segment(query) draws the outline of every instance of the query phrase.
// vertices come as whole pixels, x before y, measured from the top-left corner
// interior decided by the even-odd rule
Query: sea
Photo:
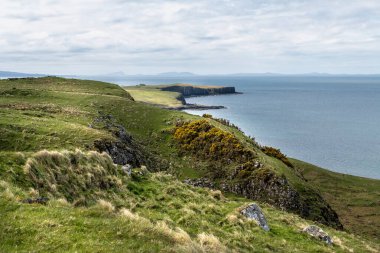
[[[177,83],[189,83],[197,85],[214,85],[233,86],[242,94],[193,97],[185,99],[189,103],[208,105],[224,105],[226,109],[200,111],[188,109],[188,113],[199,115],[207,113],[215,117],[228,119],[261,144],[279,148],[284,154],[337,172],[359,176],[380,179],[380,76],[251,76],[237,76],[198,76],[139,78],[125,79],[117,82],[122,85]]]

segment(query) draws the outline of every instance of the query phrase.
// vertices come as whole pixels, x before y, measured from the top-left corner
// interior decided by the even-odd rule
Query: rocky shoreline
[[[172,85],[164,87],[161,88],[161,90],[181,93],[184,97],[199,96],[217,95],[228,94],[232,94],[236,93],[235,88],[235,87],[210,86],[197,86],[187,85],[181,84],[183,85]]]
[[[181,110],[203,110],[220,109],[226,109],[226,107],[224,106],[209,106],[205,105],[191,104],[186,104],[180,107],[172,108],[168,108],[166,109]]]

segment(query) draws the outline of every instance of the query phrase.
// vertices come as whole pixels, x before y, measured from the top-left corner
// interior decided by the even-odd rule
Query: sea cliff
[[[197,96],[217,95],[228,94],[236,94],[235,87],[206,86],[202,86],[184,85],[171,85],[161,88],[161,90],[181,93],[184,97]]]

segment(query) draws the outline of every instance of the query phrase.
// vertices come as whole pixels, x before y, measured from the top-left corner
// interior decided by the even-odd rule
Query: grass
[[[370,236],[374,238],[380,243],[380,180],[371,179],[348,175],[332,172],[304,162],[295,159],[291,159],[292,163],[301,170],[304,177],[321,192],[324,197],[337,212],[342,222],[347,230],[354,233]]]
[[[176,92],[162,91],[158,89],[146,88],[143,86],[141,87],[125,87],[125,90],[128,91],[135,100],[138,101],[150,104],[164,106],[164,107],[177,108],[183,106],[183,102],[179,99],[181,96],[181,94]]]
[[[250,203],[244,199],[232,196],[220,196],[209,190],[185,185],[170,175],[159,172],[131,178],[120,175],[118,177],[126,182],[119,190],[119,194],[110,191],[95,203],[85,207],[77,207],[61,198],[52,196],[47,205],[29,204],[21,204],[18,200],[31,196],[31,192],[26,192],[21,189],[3,181],[0,184],[0,242],[0,251],[7,252],[20,251],[49,252],[53,251],[64,252],[159,252],[264,252],[268,251],[287,252],[345,252],[351,250],[357,252],[378,250],[378,245],[359,237],[329,228],[323,227],[333,238],[336,242],[331,248],[322,242],[312,238],[299,231],[305,226],[311,223],[296,216],[276,209],[268,205],[260,203],[271,228],[271,232],[265,232],[254,222],[248,220],[239,213],[240,209]],[[73,182],[72,186],[77,187],[80,182]],[[98,162],[94,161],[92,165],[96,166]]]
[[[206,175],[209,162],[200,160],[190,155],[179,156],[178,147],[174,145],[172,131],[177,121],[195,120],[199,117],[176,111],[161,109],[132,99],[129,93],[116,85],[92,81],[48,77],[34,79],[0,80],[0,193],[0,233],[0,252],[55,251],[111,252],[192,251],[197,252],[230,249],[243,252],[286,251],[302,252],[309,251],[325,252],[354,250],[360,252],[378,248],[375,242],[329,228],[322,227],[341,241],[331,248],[299,232],[300,227],[311,222],[261,203],[273,230],[269,233],[262,232],[254,223],[245,221],[236,210],[243,205],[247,204],[249,200],[202,189],[196,189],[181,183],[175,179],[194,178]],[[128,178],[116,167],[99,154],[94,155],[97,159],[90,159],[94,140],[114,140],[114,136],[105,129],[95,129],[90,126],[98,115],[112,114],[118,124],[122,124],[138,143],[153,155],[159,158],[156,168],[164,169],[175,176],[170,176],[160,173]],[[314,180],[327,188],[332,187],[337,178],[313,169],[289,168],[278,159],[265,155],[250,139],[237,129],[230,127],[212,119],[205,119],[212,125],[236,136],[242,144],[255,152],[259,161],[279,174],[284,174],[294,186],[301,190],[311,186],[322,192],[335,208],[346,208],[350,202],[348,193],[339,199],[329,198],[326,192],[310,179],[308,183],[300,180],[299,171],[303,171],[306,178],[314,173],[320,175]],[[378,183],[352,176],[345,184],[359,187],[351,196],[355,208],[368,208],[367,200],[376,205],[379,196],[376,190]],[[349,230],[359,234],[374,234],[368,229],[370,225],[356,226],[360,221],[377,222],[378,213],[371,211],[372,218],[359,215]],[[47,206],[22,204],[18,200],[39,195],[49,196],[50,200]],[[367,193],[363,194],[366,182],[371,184]],[[28,164],[34,166],[31,170],[25,169]],[[81,161],[76,165],[71,163],[77,160]],[[354,182],[359,179],[360,187]],[[343,199],[347,205],[340,205]],[[33,171],[34,178],[29,174]]]

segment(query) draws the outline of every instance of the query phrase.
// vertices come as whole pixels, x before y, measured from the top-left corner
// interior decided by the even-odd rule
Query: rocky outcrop
[[[185,179],[183,182],[190,185],[197,187],[203,187],[210,188],[212,189],[216,187],[214,182],[207,178],[196,178],[194,179]]]
[[[274,173],[270,171],[266,171],[267,174],[262,174],[263,177],[252,177],[247,180],[235,182],[228,182],[222,185],[223,189],[246,197],[251,199],[262,200],[268,203],[276,206],[283,210],[288,210],[297,211],[301,209],[300,198],[298,192],[293,189],[288,183],[287,179],[284,177],[277,177]]]
[[[270,230],[269,226],[261,209],[257,204],[253,203],[254,204],[251,204],[247,207],[242,210],[241,211],[240,213],[249,219],[254,219],[263,230],[268,231]]]
[[[303,229],[303,233],[304,232],[315,238],[316,238],[324,242],[329,245],[331,245],[333,242],[330,236],[319,227],[314,225],[311,225]]]
[[[217,95],[224,94],[232,94],[236,93],[235,88],[236,87],[217,87],[219,86],[213,87],[201,87],[186,85],[170,85],[172,86],[168,86],[161,88],[161,90],[181,93],[184,97],[197,96]]]
[[[220,189],[227,192],[231,192],[248,198],[253,200],[257,200],[268,203],[281,209],[295,213],[304,218],[310,219],[335,228],[338,229],[343,229],[343,225],[341,223],[337,214],[318,193],[310,189],[300,194],[295,188],[291,186],[286,178],[277,176],[276,174],[269,170],[264,170],[258,175],[252,177],[247,180],[234,180],[230,179],[218,184],[217,184],[208,178],[187,179],[183,182],[196,187],[205,187],[213,189]]]
[[[117,139],[117,141],[105,140],[96,140],[94,143],[94,148],[101,152],[105,152],[109,154],[115,164],[124,165],[129,164],[135,167],[140,167],[144,160],[143,155],[138,146],[134,142],[132,137],[125,129],[122,125],[116,123],[116,121],[112,115],[101,115],[96,118],[90,126],[91,127],[104,129],[111,132]]]
[[[305,188],[301,195],[299,191],[292,186],[285,177],[278,176],[273,172],[269,170],[264,170],[259,174],[253,176],[246,180],[233,181],[233,180],[227,182],[221,185],[222,190],[232,192],[236,194],[244,196],[250,199],[262,201],[273,205],[283,210],[290,211],[299,215],[304,218],[311,219],[338,229],[344,229],[339,219],[337,214],[318,193],[310,189]]]
[[[187,103],[183,94],[182,93],[177,97],[175,98],[183,104],[181,105],[186,105]]]
[[[205,105],[191,104],[185,104],[185,105],[178,107],[164,107],[165,109],[174,110],[209,110],[220,109],[224,109],[227,107],[223,106],[209,106]]]
[[[142,161],[143,161],[142,154],[137,150],[132,148],[124,143],[119,141],[115,142],[114,142],[107,140],[96,140],[94,143],[94,147],[100,152],[105,152],[110,155],[110,156],[115,164],[124,165],[129,164],[135,167],[136,167],[140,166]]]
[[[46,205],[49,200],[49,198],[45,197],[38,197],[36,198],[28,198],[24,200],[20,201],[23,203],[32,204],[39,204]]]

